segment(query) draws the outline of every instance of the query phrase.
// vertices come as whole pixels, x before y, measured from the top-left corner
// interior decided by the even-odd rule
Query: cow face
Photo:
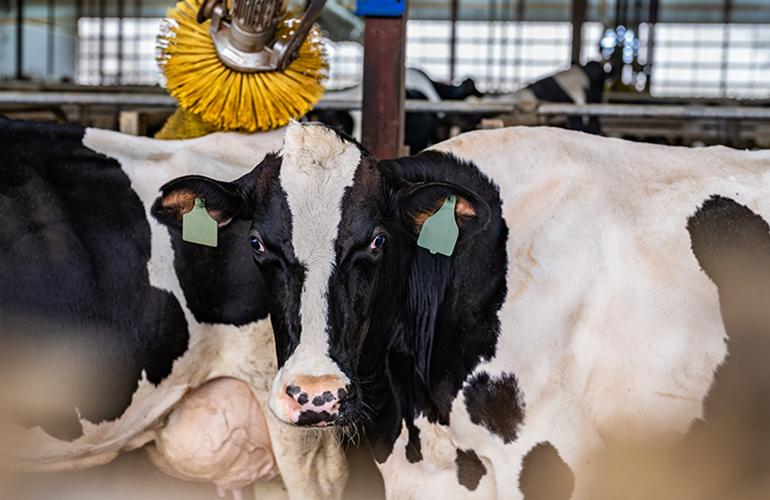
[[[498,190],[472,165],[464,164],[450,155],[436,152],[425,152],[410,158],[376,162],[369,156],[356,173],[354,185],[341,200],[342,216],[335,244],[335,263],[328,294],[329,338],[336,356],[353,376],[353,392],[363,399],[365,408],[380,415],[392,410],[376,406],[385,400],[376,395],[383,389],[400,391],[397,386],[430,386],[435,332],[441,329],[442,309],[451,309],[459,316],[474,317],[464,311],[482,311],[475,301],[492,302],[497,309],[504,291],[496,285],[504,274],[497,266],[480,264],[489,259],[497,263],[501,258],[488,248],[500,248],[503,256],[506,233],[502,228]],[[424,222],[437,212],[449,196],[455,196],[454,218],[459,230],[459,239],[451,256],[434,254],[416,244]],[[462,283],[475,290],[473,298],[454,283]],[[493,219],[499,225],[492,231],[483,231]],[[496,274],[495,279],[488,279],[487,272]],[[483,271],[474,270],[479,264]]]
[[[236,220],[245,219],[251,222],[249,237],[243,245],[251,245],[254,259],[266,282],[270,296],[270,313],[275,335],[278,366],[270,408],[281,419],[292,424],[322,426],[338,421],[341,414],[356,406],[356,396],[350,393],[351,377],[346,365],[338,359],[329,342],[329,286],[335,263],[335,241],[341,218],[340,201],[352,185],[355,173],[362,160],[362,152],[356,144],[321,126],[292,124],[287,129],[284,148],[279,155],[269,155],[252,172],[232,182],[222,182],[199,176],[182,177],[167,184],[154,209],[155,215],[177,225],[183,214],[192,210],[195,198],[202,198],[210,215],[219,223],[220,231],[224,231]]]

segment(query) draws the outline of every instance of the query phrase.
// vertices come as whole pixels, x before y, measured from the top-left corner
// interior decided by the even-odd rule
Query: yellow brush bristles
[[[291,120],[305,115],[323,95],[324,90],[321,83],[327,76],[327,65],[320,30],[314,26],[299,50],[296,58],[285,71],[242,73],[231,69],[220,61],[209,32],[210,21],[200,24],[195,19],[202,0],[182,0],[170,11],[158,37],[158,62],[166,80],[167,89],[183,109],[196,115],[219,130],[262,131],[286,125]],[[277,39],[285,39],[300,21],[289,13],[284,13],[276,32]]]

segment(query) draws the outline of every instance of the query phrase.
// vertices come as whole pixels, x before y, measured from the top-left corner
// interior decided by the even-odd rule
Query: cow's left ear
[[[473,232],[486,226],[490,217],[490,209],[487,203],[472,191],[455,184],[444,182],[405,183],[399,191],[399,202],[402,221],[413,230],[415,234],[419,234],[425,221],[439,210],[450,196],[455,196],[454,212],[456,221],[462,235]]]
[[[196,199],[202,199],[208,213],[218,224],[220,228],[226,226],[235,219],[244,218],[250,219],[252,215],[250,211],[254,208],[252,198],[255,172],[253,171],[232,182],[220,181],[203,176],[195,175],[186,176],[175,179],[161,187],[161,195],[155,201],[151,210],[152,215],[161,223],[174,227],[181,226],[182,216],[194,208]]]

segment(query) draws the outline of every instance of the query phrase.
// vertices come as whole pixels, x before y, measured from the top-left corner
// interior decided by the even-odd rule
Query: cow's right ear
[[[220,228],[228,225],[231,221],[241,218],[251,219],[250,209],[253,210],[252,196],[252,189],[246,187],[255,185],[253,181],[254,170],[239,179],[232,182],[225,182],[198,175],[185,176],[173,180],[161,187],[161,195],[155,201],[151,210],[152,215],[160,222],[168,226],[177,227],[181,226],[182,216],[193,209],[196,199],[202,199],[209,215],[218,223]]]

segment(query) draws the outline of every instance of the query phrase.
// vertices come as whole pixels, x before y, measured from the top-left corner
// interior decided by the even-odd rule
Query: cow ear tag
[[[218,233],[218,223],[207,212],[204,201],[200,198],[196,198],[194,207],[191,211],[183,215],[182,220],[182,239],[187,242],[213,247],[217,247]]]
[[[441,208],[424,222],[417,241],[417,245],[428,250],[433,254],[439,253],[448,256],[452,256],[459,234],[459,230],[455,218],[455,210],[456,196],[449,196],[445,200]]]

